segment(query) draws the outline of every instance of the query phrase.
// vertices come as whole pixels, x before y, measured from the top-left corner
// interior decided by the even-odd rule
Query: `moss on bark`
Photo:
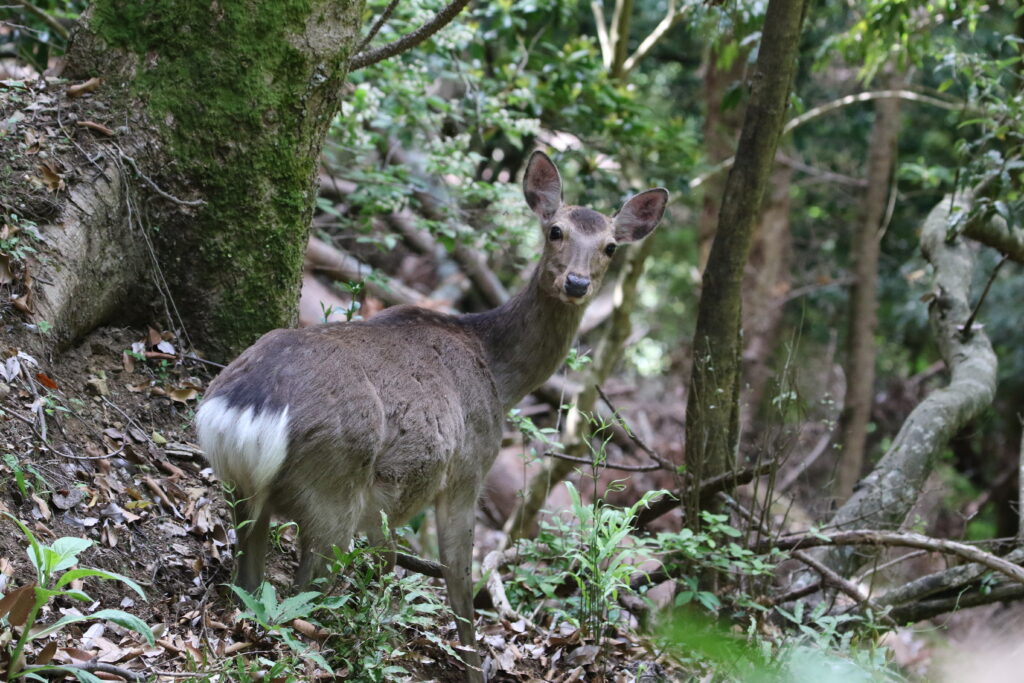
[[[339,107],[339,94],[362,7],[361,1],[290,0],[201,3],[183,0],[140,3],[123,0],[96,0],[84,30],[126,55],[128,63],[121,91],[143,108],[162,145],[143,163],[147,171],[179,196],[203,199],[205,205],[194,209],[176,207],[153,222],[163,268],[187,327],[214,356],[231,357],[264,332],[294,322],[304,247],[315,199],[317,159],[329,124]]]

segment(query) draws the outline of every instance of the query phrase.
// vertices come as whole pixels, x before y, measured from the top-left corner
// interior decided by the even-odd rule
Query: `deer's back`
[[[440,488],[461,477],[472,487],[489,467],[499,444],[502,412],[496,388],[478,339],[453,317],[412,307],[397,307],[366,322],[336,323],[295,330],[275,330],[261,338],[214,381],[205,399],[241,412],[250,409],[259,417],[286,415],[287,448],[273,484],[279,508],[300,507],[311,479],[326,490],[350,491],[355,481],[371,482],[381,505],[397,523],[430,502]]]

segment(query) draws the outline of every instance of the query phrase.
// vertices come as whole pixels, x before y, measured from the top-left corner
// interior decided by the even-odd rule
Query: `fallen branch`
[[[986,592],[974,591],[961,593],[948,597],[925,601],[920,601],[896,607],[889,612],[889,616],[898,623],[904,624],[917,622],[960,609],[964,609],[1001,602],[1019,600],[1024,599],[1024,586],[1015,583],[995,587]]]
[[[487,590],[491,598],[493,605],[501,617],[511,622],[522,621],[531,631],[536,628],[529,619],[522,616],[512,608],[508,600],[501,577],[500,569],[508,564],[519,556],[519,549],[514,547],[502,551],[498,550],[492,551],[486,555],[481,565],[481,575],[485,578]]]
[[[443,565],[435,562],[404,553],[396,552],[395,559],[397,565],[411,571],[435,578],[444,578],[443,571]]]
[[[1024,568],[993,554],[976,547],[951,540],[928,537],[920,534],[872,530],[841,531],[828,534],[805,534],[782,537],[772,541],[760,542],[755,550],[762,551],[773,548],[785,551],[827,546],[866,546],[903,547],[915,548],[955,555],[1003,574],[1024,585]]]
[[[713,477],[701,482],[698,496],[702,504],[718,493],[750,482],[757,477],[768,474],[773,470],[774,463],[766,462],[740,470],[737,470]],[[679,506],[683,500],[684,492],[681,488],[671,492],[671,496],[664,496],[650,503],[648,507],[640,510],[633,523],[634,528],[641,528]],[[686,484],[692,484],[692,478],[688,475],[686,479]]]

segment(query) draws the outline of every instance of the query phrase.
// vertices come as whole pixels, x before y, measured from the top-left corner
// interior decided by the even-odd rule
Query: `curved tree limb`
[[[624,75],[632,71],[637,65],[664,36],[686,16],[689,6],[679,9],[675,0],[669,0],[665,16],[646,38],[642,41],[635,51],[623,62],[622,69]]]
[[[391,43],[375,49],[361,52],[352,57],[349,62],[349,73],[374,64],[412,49],[436,33],[454,19],[469,2],[469,0],[454,0],[442,9],[429,22]]]
[[[947,241],[948,227],[954,219],[954,211],[965,211],[971,200],[969,196],[954,204],[948,196],[939,202],[925,220],[921,237],[922,250],[935,269],[935,295],[929,306],[929,313],[940,353],[952,373],[949,385],[933,392],[911,412],[888,450],[871,473],[861,481],[853,495],[835,514],[829,526],[841,529],[853,526],[890,530],[903,523],[933,468],[935,455],[946,445],[953,434],[992,403],[996,386],[997,360],[987,336],[980,330],[964,336],[960,328],[970,315],[969,291],[974,267],[974,248],[960,236]],[[849,576],[866,559],[849,548],[837,548],[829,551],[826,563],[841,574]]]
[[[1019,226],[1010,225],[1001,217],[996,216],[988,220],[969,221],[964,230],[965,235],[985,245],[996,249],[1015,262],[1024,264],[1024,230]]]
[[[783,129],[783,135],[788,134],[798,127],[808,122],[849,105],[875,100],[896,98],[926,104],[940,108],[952,110],[959,110],[963,108],[962,104],[918,93],[910,89],[869,91],[848,95],[813,108],[787,121]],[[694,189],[704,184],[711,177],[721,172],[732,168],[735,162],[735,157],[730,157],[719,164],[702,174],[690,180],[688,186]]]

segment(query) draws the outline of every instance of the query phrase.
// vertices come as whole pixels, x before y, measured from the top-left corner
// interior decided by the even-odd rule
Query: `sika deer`
[[[524,179],[525,200],[541,221],[545,237],[544,253],[528,286],[502,306],[486,313],[452,316],[410,306],[393,307],[369,320],[269,332],[228,366],[212,384],[196,416],[199,440],[218,477],[235,487],[238,532],[237,583],[252,592],[262,580],[269,518],[276,513],[300,524],[301,557],[295,583],[306,584],[324,567],[323,558],[332,544],[345,548],[358,530],[381,543],[381,511],[397,526],[431,503],[435,504],[441,560],[461,643],[469,650],[467,680],[482,681],[473,623],[471,566],[475,508],[482,481],[498,452],[505,413],[550,376],[563,363],[586,305],[599,287],[616,246],[646,237],[661,219],[669,194],[663,189],[648,190],[631,198],[612,219],[584,207],[562,205],[561,177],[551,159],[537,151],[530,158]]]

